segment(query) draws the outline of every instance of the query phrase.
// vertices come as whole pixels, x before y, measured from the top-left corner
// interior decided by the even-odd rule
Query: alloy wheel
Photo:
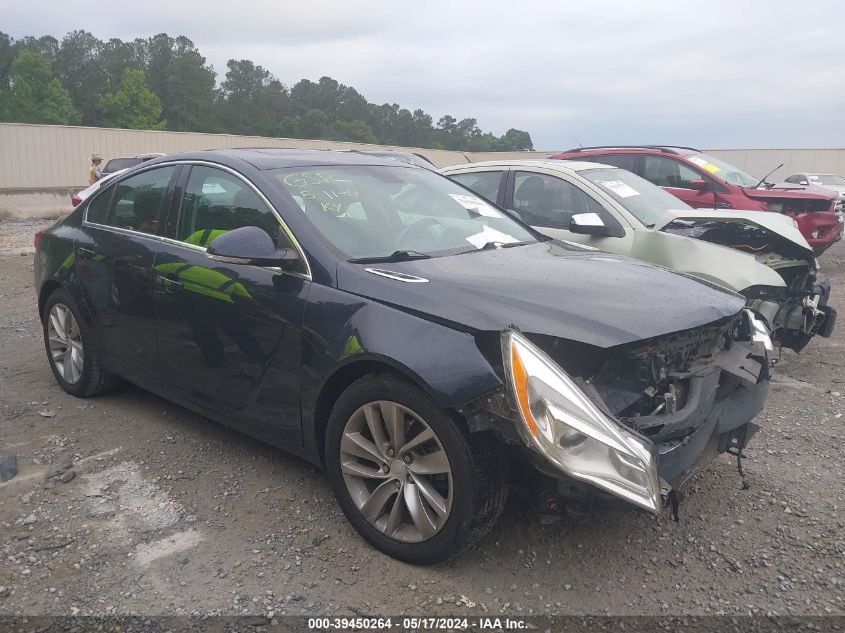
[[[450,514],[453,496],[452,474],[448,457],[441,443],[430,426],[410,409],[392,401],[376,401],[368,403],[356,410],[346,423],[340,445],[341,470],[346,487],[355,505],[368,522],[387,536],[403,542],[422,542],[435,536],[445,524]]]
[[[52,360],[63,380],[70,384],[75,384],[81,379],[83,367],[83,346],[79,326],[71,310],[65,304],[57,303],[50,309],[48,324],[48,345]]]

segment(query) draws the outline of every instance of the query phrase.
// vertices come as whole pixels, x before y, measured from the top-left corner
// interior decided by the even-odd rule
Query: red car
[[[549,156],[553,159],[585,160],[613,165],[633,172],[663,188],[691,206],[700,208],[730,209],[778,212],[792,217],[816,254],[820,254],[842,237],[842,225],[835,211],[837,198],[835,193],[827,194],[819,190],[809,191],[804,187],[787,183],[772,184],[756,178],[717,158],[693,148],[661,146],[607,146],[578,148]]]

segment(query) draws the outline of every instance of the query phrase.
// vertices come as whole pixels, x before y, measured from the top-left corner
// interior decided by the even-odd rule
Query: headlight
[[[506,373],[521,420],[519,431],[528,445],[567,475],[590,483],[628,501],[654,512],[660,510],[660,487],[656,464],[657,460],[656,449],[652,443],[627,430],[598,408],[570,377],[543,352],[522,335],[508,330],[502,337]]]
[[[763,343],[766,350],[772,352],[774,349],[769,329],[764,320],[751,310],[747,308],[744,311],[748,319],[751,330],[751,337],[753,341]]]

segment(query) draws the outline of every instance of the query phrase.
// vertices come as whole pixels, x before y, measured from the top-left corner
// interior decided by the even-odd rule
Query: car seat
[[[545,197],[545,186],[543,178],[538,175],[530,175],[519,186],[514,195],[514,201],[515,209],[526,223],[536,224],[542,215],[538,213],[540,202]]]
[[[158,189],[142,189],[136,193],[133,202],[133,229],[147,233],[156,234],[159,222],[158,217],[164,190]]]

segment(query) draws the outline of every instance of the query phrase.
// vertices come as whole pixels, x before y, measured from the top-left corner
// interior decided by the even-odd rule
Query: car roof
[[[367,154],[343,151],[275,148],[233,148],[229,149],[215,149],[168,155],[155,160],[156,163],[177,160],[202,160],[218,162],[243,161],[260,170],[268,170],[289,167],[349,165],[360,165],[402,167],[422,169],[413,165],[390,158],[383,158]]]
[[[702,152],[696,148],[681,146],[647,145],[609,145],[607,146],[600,146],[582,147],[565,150],[560,154],[579,153],[598,153],[603,151],[607,151],[615,153],[630,152],[655,153],[653,152],[687,156]]]
[[[566,172],[576,172],[591,169],[616,169],[617,167],[594,162],[571,160],[527,159],[508,159],[510,160],[486,161],[476,162],[445,168],[444,171],[449,169],[456,168],[485,167],[483,166],[498,167],[537,167]]]

